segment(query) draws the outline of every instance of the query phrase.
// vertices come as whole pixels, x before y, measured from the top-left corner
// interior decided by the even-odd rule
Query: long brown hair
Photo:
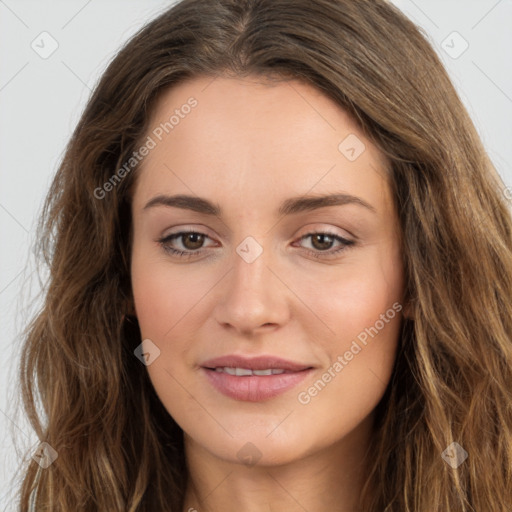
[[[505,503],[512,508],[512,222],[502,183],[436,53],[416,26],[394,6],[381,0],[183,0],[141,29],[113,59],[94,91],[70,141],[50,189],[41,215],[39,251],[49,269],[43,307],[27,327],[20,367],[20,385],[26,412],[39,438],[58,452],[58,459],[40,473],[35,500],[37,511],[181,511],[187,479],[182,432],[161,404],[152,387],[145,368],[132,353],[141,341],[136,319],[130,316],[132,301],[130,279],[130,199],[138,168],[129,172],[101,199],[97,191],[124,165],[147,134],[149,116],[159,93],[188,78],[199,76],[283,76],[308,81],[346,110],[391,162],[390,179],[402,232],[406,290],[405,302],[411,305],[411,318],[404,319],[392,378],[377,411],[376,433],[369,450],[371,470],[361,497],[362,510],[369,512],[411,512],[454,511],[503,512]],[[20,490],[20,511],[26,512],[39,465],[29,459]],[[455,468],[442,455],[456,441],[468,456]],[[44,410],[35,408],[38,396]]]

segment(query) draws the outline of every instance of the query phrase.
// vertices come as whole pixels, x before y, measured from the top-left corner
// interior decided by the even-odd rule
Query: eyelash
[[[352,246],[357,242],[349,240],[328,231],[317,231],[306,234],[299,238],[300,241],[315,235],[326,235],[334,239],[342,244],[342,246],[335,250],[329,252],[316,250],[306,249],[306,252],[313,257],[319,259],[328,258],[338,254]],[[184,251],[173,248],[169,246],[169,241],[191,234],[202,235],[209,238],[206,234],[195,231],[183,231],[158,239],[157,241],[167,253],[186,259],[200,254],[205,251],[203,248],[193,251],[192,250]]]

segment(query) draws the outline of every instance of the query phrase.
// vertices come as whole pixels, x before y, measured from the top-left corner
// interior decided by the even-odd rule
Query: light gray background
[[[98,78],[121,45],[145,23],[172,4],[170,0],[86,0],[44,1],[0,0],[0,232],[1,236],[0,303],[1,327],[0,348],[4,361],[0,374],[0,510],[14,510],[13,496],[17,479],[21,476],[17,472],[22,449],[37,448],[38,440],[21,413],[16,385],[21,332],[38,302],[29,305],[39,288],[30,251],[35,235],[37,216],[51,179],[63,154],[68,139]],[[443,60],[506,186],[512,186],[512,68],[510,62],[512,43],[512,0],[393,0],[425,32]],[[42,46],[40,33],[47,31],[58,42],[58,49],[44,60],[30,47],[33,41]],[[470,46],[458,57],[465,44]]]

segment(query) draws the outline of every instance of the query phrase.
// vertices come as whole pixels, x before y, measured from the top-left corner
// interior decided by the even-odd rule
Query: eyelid
[[[342,238],[348,241],[358,241],[358,237],[345,229],[341,230],[346,234],[335,232],[334,229],[341,229],[343,228],[325,227],[310,227],[312,224],[316,226],[323,223],[310,223],[303,228],[303,235],[298,235],[294,238],[301,239],[305,236],[317,233],[328,234]],[[165,239],[178,234],[195,233],[203,235],[211,239],[215,238],[210,235],[210,230],[205,226],[201,224],[198,228],[191,225],[181,225],[175,228],[178,230],[174,232],[168,232],[164,231],[165,234],[158,238],[161,239]]]
[[[331,229],[312,228],[296,239],[294,243],[300,242],[316,235],[326,235],[332,238],[340,244],[337,248],[323,251],[303,247],[303,250],[312,257],[318,260],[327,260],[330,258],[334,258],[353,246],[357,246],[357,239],[353,240],[332,231]],[[155,241],[159,243],[163,250],[172,256],[183,259],[189,259],[204,253],[210,246],[201,247],[197,249],[178,249],[168,246],[169,242],[173,239],[179,239],[188,234],[197,234],[213,240],[208,234],[201,231],[198,231],[193,228],[180,227],[180,231],[172,232]]]
[[[357,242],[358,238],[346,229],[331,225],[320,222],[315,222],[307,225],[304,229],[304,235],[318,233],[330,234],[333,236],[337,236],[349,240],[349,239]]]
[[[178,240],[184,236],[188,234],[195,234],[204,236],[205,239],[214,240],[211,236],[204,232],[199,230],[193,229],[189,229],[185,228],[178,231],[169,233],[162,236],[156,240],[161,243],[170,241],[172,239]],[[198,253],[204,249],[212,246],[208,246],[195,250],[197,251],[187,250],[193,253]]]

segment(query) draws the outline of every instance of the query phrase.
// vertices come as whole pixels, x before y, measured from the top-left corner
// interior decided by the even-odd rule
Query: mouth
[[[201,366],[202,372],[213,387],[222,394],[234,400],[253,402],[265,401],[284,393],[297,385],[309,375],[313,370],[312,366],[296,363],[279,358],[271,357],[245,358],[233,355],[208,361]]]
[[[249,376],[253,375],[258,376],[279,375],[285,373],[297,373],[283,369],[265,369],[259,370],[246,368],[232,367],[215,367],[213,368],[207,368],[205,369],[213,370],[219,373],[226,373],[230,375],[241,376]]]

